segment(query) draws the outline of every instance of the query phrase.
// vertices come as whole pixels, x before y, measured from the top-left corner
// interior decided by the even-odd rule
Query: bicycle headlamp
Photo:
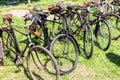
[[[42,12],[44,10],[39,6],[38,5],[33,7],[33,11],[38,12]]]

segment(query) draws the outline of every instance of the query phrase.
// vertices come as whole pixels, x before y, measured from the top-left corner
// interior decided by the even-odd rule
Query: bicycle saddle
[[[6,21],[6,19],[9,23],[9,24],[13,23],[12,18],[12,14],[6,14],[2,16],[3,20],[3,23],[7,22]]]

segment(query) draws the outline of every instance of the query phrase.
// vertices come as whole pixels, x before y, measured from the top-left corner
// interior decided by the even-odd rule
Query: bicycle
[[[79,40],[78,42],[80,43],[80,39],[81,41],[80,37],[81,35],[79,34],[82,34],[83,42],[82,46],[83,44],[83,50],[86,58],[89,59],[90,59],[90,58],[92,55],[94,48],[94,43],[93,32],[90,24],[89,23],[90,15],[89,11],[90,13],[90,7],[88,6],[89,7],[75,6],[77,5],[73,6],[71,6],[71,10],[72,8],[73,7],[74,9],[74,11],[71,11],[70,15],[71,13],[75,15],[72,17],[74,17],[71,24],[73,25],[71,26],[75,29],[72,30],[72,34],[75,36],[77,36],[77,40]],[[70,10],[69,8],[68,10]]]
[[[57,2],[59,3],[56,4],[57,6],[53,8],[52,5],[49,9],[50,13],[52,13],[57,16],[61,18],[62,20],[62,25],[64,29],[61,31],[59,32],[61,33],[54,37],[54,38],[51,43],[50,48],[51,53],[53,54],[56,59],[60,69],[60,73],[62,74],[66,74],[71,72],[75,69],[77,65],[80,52],[79,49],[77,42],[73,36],[69,33],[69,29],[67,17],[66,18],[67,14],[65,12],[64,14],[64,10],[62,14],[61,9],[63,7],[61,3]],[[58,9],[55,8],[58,7]]]
[[[95,33],[96,42],[99,48],[103,50],[107,50],[110,46],[111,40],[111,27],[109,23],[108,22],[106,17],[107,13],[104,9],[105,9],[104,6],[104,5],[101,1],[99,4],[93,3],[90,5],[94,4],[92,5],[96,5],[92,8],[97,8],[95,10],[97,11],[92,13],[90,13],[94,16],[93,19],[91,19],[89,23],[92,27],[94,23],[96,23],[95,26],[95,30],[94,35]]]
[[[40,79],[46,80],[51,78],[51,76],[49,75],[51,74],[55,74],[55,76],[53,77],[55,80],[59,80],[59,69],[56,61],[54,57],[51,53],[50,51],[49,51],[45,48],[41,46],[35,45],[34,44],[32,41],[31,36],[31,34],[28,28],[28,25],[22,27],[18,25],[14,25],[10,24],[8,25],[6,26],[8,27],[5,27],[1,28],[3,36],[2,34],[2,37],[3,41],[4,51],[9,50],[5,53],[8,55],[9,55],[12,60],[18,65],[22,64],[24,60],[25,57],[26,59],[27,63],[27,67],[30,75],[33,80]],[[15,31],[27,37],[27,42],[25,47],[23,48],[25,49],[20,49],[18,43],[15,33]],[[27,33],[23,33],[23,32],[18,30],[12,27],[14,26],[18,26],[16,27],[27,29]],[[28,48],[28,53],[26,58],[25,56],[25,52],[27,51]],[[47,71],[48,73],[49,74],[45,74],[45,72],[43,71]],[[32,24],[31,22],[30,26]],[[49,64],[49,68],[48,66]]]

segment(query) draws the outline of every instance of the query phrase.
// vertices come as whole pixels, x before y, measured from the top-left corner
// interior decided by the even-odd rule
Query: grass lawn
[[[80,54],[79,59],[77,67],[72,73],[64,75],[61,76],[61,80],[119,80],[120,78],[120,39],[116,40],[112,40],[110,48],[106,51],[104,51],[100,49],[95,45],[94,48],[93,56],[88,60],[83,57],[83,52],[81,49],[81,56]],[[4,58],[5,62],[5,66],[4,69],[0,69],[0,80],[30,80],[29,73],[28,75],[28,70],[26,64],[26,60],[23,64],[23,66],[17,66],[5,56]],[[5,6],[0,6],[0,21],[1,23],[1,18],[2,14],[3,14],[8,11],[12,9],[20,9],[24,8],[27,9],[27,6],[23,4],[19,4],[21,5],[11,7]],[[20,47],[21,48],[23,48],[25,44],[25,43],[20,42],[21,40],[25,40],[26,38],[16,33],[18,41],[19,41]],[[15,23],[23,24],[23,23],[22,19],[18,18],[14,16],[13,21],[14,19]],[[43,7],[45,5],[39,2],[38,3],[34,3],[31,5],[38,4],[42,4]],[[65,0],[71,2],[73,1],[67,0]],[[77,1],[76,0],[72,0],[75,2]],[[76,2],[79,3],[80,0]],[[55,0],[53,0],[54,3]],[[82,0],[81,4],[83,2]],[[17,26],[16,28],[18,29]],[[21,30],[23,30],[22,28]]]

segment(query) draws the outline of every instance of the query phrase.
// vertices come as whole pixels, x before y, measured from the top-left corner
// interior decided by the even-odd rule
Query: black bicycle
[[[4,51],[8,57],[18,65],[22,64],[24,60],[25,57],[27,61],[27,67],[31,76],[32,79],[35,80],[37,79],[48,80],[51,78],[55,80],[59,80],[60,79],[59,72],[59,68],[56,61],[54,57],[51,53],[50,51],[49,51],[45,48],[41,46],[35,45],[34,45],[33,41],[32,43],[31,35],[30,31],[25,31],[28,33],[25,33],[14,28],[13,27],[15,26],[16,27],[18,26],[20,29],[25,28],[27,30],[28,30],[28,26],[25,26],[21,27],[17,25],[14,25],[9,24],[7,27],[5,27],[1,28],[2,32],[2,37],[3,41]],[[22,51],[19,47],[18,42],[16,36],[17,33],[23,34],[22,35],[27,37],[27,39],[25,43],[26,43],[26,45]],[[28,51],[27,58],[24,53],[26,53],[24,52]],[[32,24],[31,22],[30,26]],[[54,76],[54,77],[51,76],[55,75]],[[51,75],[52,74],[54,75]]]
[[[70,12],[71,15],[69,16],[73,17],[73,21],[72,19],[71,22],[72,27],[71,30],[73,31],[71,31],[73,35],[77,38],[77,42],[81,45],[83,46],[83,50],[86,58],[89,59],[92,55],[94,48],[94,41],[92,28],[90,24],[89,25],[90,16],[90,12],[89,14],[90,10],[90,6],[86,7],[76,6],[70,6],[69,5],[68,10],[70,10],[73,8],[72,12],[71,10]],[[83,45],[81,41],[81,40],[83,40]],[[72,15],[74,16],[71,16]]]
[[[57,34],[54,38],[51,43],[50,50],[52,54],[53,52],[53,54],[56,59],[60,69],[61,73],[62,74],[66,74],[71,72],[75,69],[77,65],[80,52],[79,49],[77,42],[73,36],[69,33],[69,27],[68,23],[67,14],[63,12],[65,11],[59,13],[59,10],[54,9],[56,8],[51,8],[50,12],[52,13],[51,10],[56,13],[53,14],[55,15],[62,19],[62,30],[57,33]],[[62,5],[61,2],[60,4]]]
[[[93,25],[95,22],[95,29],[94,33],[96,38],[96,40],[98,47],[102,49],[102,50],[106,50],[110,47],[111,39],[112,38],[111,35],[111,25],[108,23],[107,16],[108,13],[105,11],[104,5],[101,1],[101,3],[96,5],[95,7],[97,8],[97,12],[92,13],[94,17],[90,22],[90,25]]]

